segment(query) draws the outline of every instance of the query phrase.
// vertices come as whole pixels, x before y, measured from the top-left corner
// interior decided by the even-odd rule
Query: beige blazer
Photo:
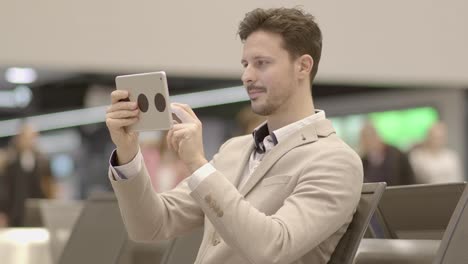
[[[211,162],[217,170],[202,181],[192,193],[185,180],[172,190],[162,194],[156,194],[153,190],[145,167],[138,176],[125,181],[112,181],[126,227],[130,237],[135,240],[142,241],[172,238],[185,233],[200,225],[204,225],[204,237],[195,263],[213,264],[226,263],[238,264],[243,263],[327,263],[335,247],[346,230],[359,201],[363,179],[362,164],[357,154],[337,137],[329,120],[324,120],[305,127],[281,142],[265,155],[263,159],[241,190],[236,189],[254,146],[253,137],[249,135],[231,139],[222,146]]]

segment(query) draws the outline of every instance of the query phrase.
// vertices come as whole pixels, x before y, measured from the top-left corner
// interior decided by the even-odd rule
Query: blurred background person
[[[454,151],[447,148],[446,144],[447,140],[447,128],[445,124],[441,122],[436,122],[429,128],[424,142],[413,149],[409,154],[410,161],[415,173],[415,179],[416,183],[433,183],[456,182],[461,182],[465,180],[463,176],[462,168],[458,154]]]
[[[407,155],[395,147],[385,143],[381,138],[372,123],[368,122],[363,126],[360,135],[360,140],[361,154],[364,170],[364,182],[386,182],[388,186],[397,185],[405,185],[414,183],[414,173],[408,159]]]
[[[53,198],[55,190],[54,183],[51,172],[48,159],[39,150],[36,145],[38,135],[32,125],[28,124],[23,124],[20,128],[18,133],[11,141],[7,151],[7,159],[4,172],[5,182],[5,188],[8,194],[5,202],[9,225],[13,227],[18,227],[23,226],[24,222],[25,208],[26,199],[31,198]]]

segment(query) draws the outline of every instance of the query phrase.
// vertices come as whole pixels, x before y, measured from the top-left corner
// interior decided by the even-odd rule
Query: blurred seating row
[[[468,253],[463,242],[468,240],[468,189],[465,183],[399,186],[386,187],[386,183],[365,183],[363,187],[360,201],[352,222],[332,255],[329,263],[352,264],[383,263],[428,263],[447,264],[468,263]],[[52,259],[50,263],[106,263],[129,264],[162,263],[166,264],[181,263],[193,263],[201,241],[203,229],[198,229],[191,233],[171,241],[162,241],[150,243],[139,243],[129,240],[121,217],[117,202],[113,194],[95,194],[85,202],[64,202],[41,200],[28,200],[28,212],[26,219],[29,226],[44,226],[49,232],[49,243]]]
[[[468,263],[468,252],[464,243],[468,240],[468,189],[466,183],[450,183],[446,184],[394,186],[387,188],[378,206],[365,238],[361,242],[354,263],[362,264],[375,263],[390,263],[394,264],[405,263],[464,264]]]

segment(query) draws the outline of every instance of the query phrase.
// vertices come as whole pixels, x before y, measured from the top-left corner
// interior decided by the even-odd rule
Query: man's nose
[[[244,70],[241,79],[245,86],[251,83],[255,82],[255,73],[253,69],[249,66],[246,66]]]

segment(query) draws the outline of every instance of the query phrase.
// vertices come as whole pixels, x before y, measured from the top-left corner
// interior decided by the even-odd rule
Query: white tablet
[[[161,71],[162,72],[155,72],[117,76],[115,80],[117,89],[129,91],[129,100],[137,103],[140,110],[140,120],[129,128],[133,131],[164,130],[169,130],[172,126],[172,114],[170,104],[167,80],[165,72]]]

